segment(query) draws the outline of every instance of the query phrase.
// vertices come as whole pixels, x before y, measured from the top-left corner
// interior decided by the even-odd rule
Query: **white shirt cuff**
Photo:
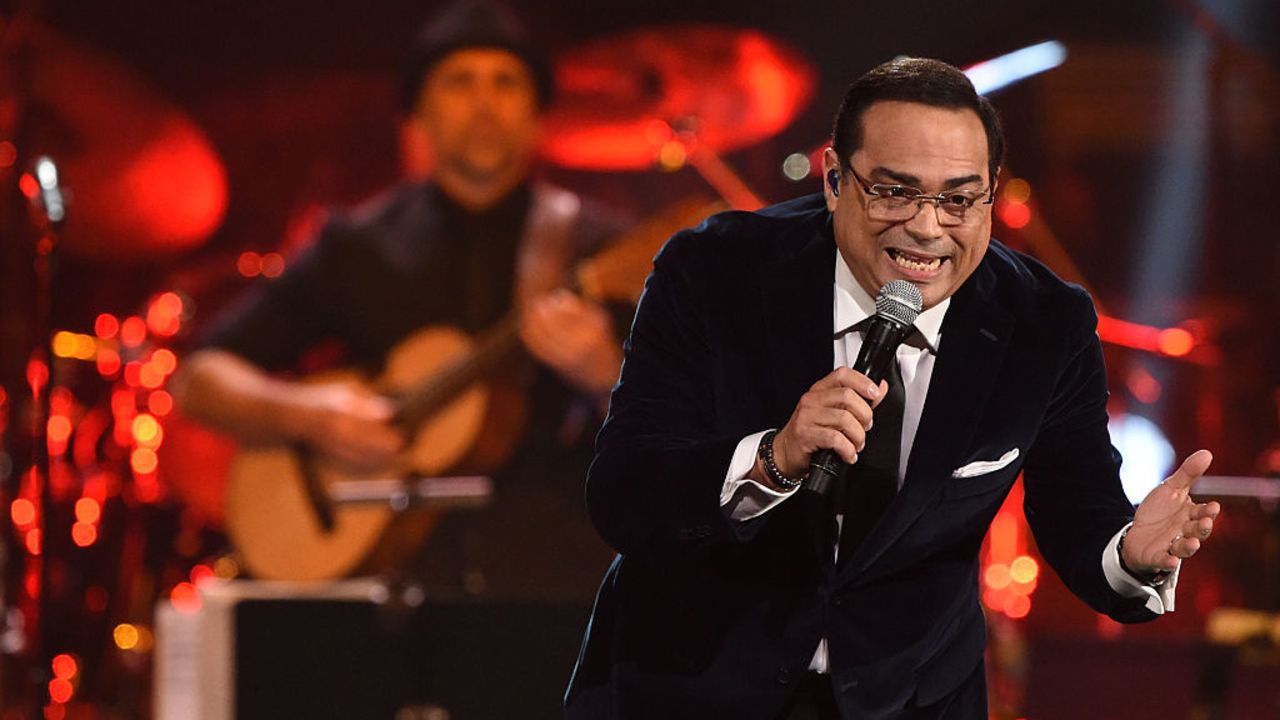
[[[1166,581],[1159,586],[1151,586],[1136,579],[1120,566],[1118,547],[1120,537],[1133,523],[1129,523],[1114,535],[1103,552],[1102,563],[1104,574],[1111,588],[1123,597],[1132,598],[1144,598],[1147,609],[1156,614],[1175,611],[1175,591],[1180,569],[1180,563],[1173,571]]]
[[[761,439],[767,431],[761,431],[744,437],[738,444],[733,455],[720,496],[720,504],[730,519],[739,522],[749,520],[762,515],[795,493],[795,490],[784,492],[774,490],[758,483],[748,477],[754,465]]]

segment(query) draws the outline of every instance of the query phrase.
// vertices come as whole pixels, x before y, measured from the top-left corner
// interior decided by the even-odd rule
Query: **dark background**
[[[1074,260],[1109,315],[1165,327],[1189,321],[1213,352],[1205,362],[1187,362],[1108,345],[1107,356],[1116,407],[1150,418],[1164,430],[1180,458],[1202,445],[1215,451],[1214,473],[1255,476],[1280,474],[1277,403],[1280,399],[1280,260],[1276,232],[1280,166],[1280,5],[1269,0],[1138,0],[1134,2],[830,2],[744,3],[661,0],[617,5],[552,0],[515,6],[554,55],[604,36],[657,26],[696,23],[760,30],[803,53],[818,70],[815,96],[785,132],[725,158],[762,197],[771,202],[818,190],[818,180],[788,181],[779,170],[785,156],[820,146],[846,84],[871,66],[899,54],[929,55],[963,66],[1043,40],[1060,40],[1068,49],[1066,65],[992,95],[1009,135],[1008,167],[1031,183],[1036,210]],[[76,2],[0,3],[5,17],[20,9],[96,55],[120,62],[202,128],[225,165],[230,196],[224,220],[206,242],[180,253],[66,254],[56,278],[55,327],[89,333],[97,313],[136,314],[154,293],[177,288],[194,300],[194,311],[178,348],[248,282],[235,271],[240,252],[289,249],[316,208],[364,200],[397,178],[394,74],[421,20],[441,4],[397,2]],[[1279,610],[1272,595],[1280,567],[1266,565],[1263,537],[1277,520],[1253,502],[1234,503],[1212,551],[1196,564],[1214,582],[1180,588],[1180,612],[1160,626],[1189,643],[1201,639],[1205,613],[1220,603]],[[8,207],[0,281],[1,372],[10,398],[21,397],[33,305],[28,235],[16,230],[21,212]],[[543,167],[541,174],[640,219],[707,187],[693,170],[602,173]],[[1033,632],[1115,638],[1117,633],[1047,582],[1028,621]],[[80,381],[87,403],[102,402],[106,388],[88,370]],[[1028,248],[1026,237],[996,222],[994,234],[1015,247]],[[5,458],[20,457],[21,443],[11,422]],[[1159,382],[1158,398],[1135,390],[1146,376]],[[1203,84],[1188,105],[1189,78]],[[19,463],[0,463],[1,481]],[[10,187],[6,202],[22,204]]]
[[[1277,252],[1270,205],[1280,181],[1280,8],[1263,0],[1218,0],[1197,5],[1179,0],[1137,2],[890,4],[856,2],[764,4],[659,2],[611,7],[553,1],[519,8],[554,55],[578,44],[628,30],[670,24],[705,23],[761,30],[804,53],[819,70],[815,98],[784,133],[725,158],[766,201],[817,190],[817,182],[793,183],[781,176],[781,160],[791,152],[812,150],[823,141],[845,84],[872,65],[898,54],[928,54],[963,66],[1049,38],[1065,42],[1069,58],[1063,67],[994,94],[1010,134],[1009,167],[1032,182],[1035,202],[1109,313],[1165,327],[1192,318],[1209,319],[1209,335],[1228,355],[1216,370],[1142,357],[1169,387],[1151,412],[1182,451],[1207,441],[1220,452],[1216,472],[1252,473],[1275,432]],[[314,207],[363,199],[395,179],[394,73],[430,3],[276,3],[45,3],[39,12],[48,24],[92,50],[119,59],[203,128],[227,168],[230,198],[223,224],[203,246],[176,256],[138,254],[117,262],[66,260],[66,280],[81,300],[63,305],[62,325],[85,330],[99,311],[125,313],[165,285],[184,287],[201,301],[196,326],[240,284],[232,263],[241,250],[271,251]],[[543,174],[641,218],[692,192],[709,191],[693,170],[603,173],[546,168]],[[1205,439],[1193,424],[1195,400],[1179,400],[1186,390],[1227,367],[1230,375],[1213,382],[1223,400],[1222,429]],[[1176,99],[1185,82],[1178,65],[1193,52],[1201,53],[1208,91],[1199,115],[1188,118]],[[1156,291],[1138,291],[1140,269],[1171,253],[1189,254],[1191,267]],[[1191,122],[1203,147],[1189,157],[1179,156],[1171,136]],[[1185,237],[1143,241],[1159,216]],[[1172,177],[1190,186],[1189,195],[1160,200]],[[996,225],[996,236],[1020,246],[1019,234]]]

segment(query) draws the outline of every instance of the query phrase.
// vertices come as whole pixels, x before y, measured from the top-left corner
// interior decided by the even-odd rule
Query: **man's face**
[[[868,216],[868,202],[875,198],[865,193],[851,174],[839,167],[834,151],[828,147],[824,156],[824,178],[834,168],[841,174],[839,196],[824,184],[828,209],[832,212],[836,244],[859,284],[874,298],[886,282],[902,278],[916,284],[923,296],[925,309],[933,306],[956,291],[979,264],[990,243],[991,206],[983,204],[984,197],[968,209],[962,225],[940,225],[934,203],[922,202],[910,219],[894,222],[872,220]],[[974,195],[989,188],[987,139],[979,116],[969,109],[955,110],[909,102],[883,101],[872,104],[862,116],[863,144],[849,159],[853,169],[869,184],[909,185],[931,195],[960,189]]]
[[[536,84],[528,66],[510,51],[491,48],[466,48],[451,53],[438,62],[426,76],[412,118],[426,134],[437,166],[443,171],[457,173],[474,180],[485,180],[528,164],[537,143],[540,117]]]

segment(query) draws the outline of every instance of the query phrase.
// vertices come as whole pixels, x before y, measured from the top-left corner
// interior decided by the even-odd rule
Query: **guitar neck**
[[[500,362],[507,358],[520,346],[518,313],[513,310],[478,338],[471,351],[458,358],[433,376],[425,383],[404,393],[398,398],[399,408],[396,414],[396,424],[411,435],[422,423],[480,379],[494,370]]]
[[[710,203],[702,198],[694,198],[674,205],[661,214],[637,226],[595,255],[580,262],[569,271],[565,286],[596,303],[612,299],[635,302],[651,264],[651,259],[666,238],[682,228],[691,226],[724,207],[723,203]],[[514,310],[478,338],[472,351],[458,358],[423,384],[400,395],[396,421],[400,427],[410,433],[415,432],[423,422],[490,372],[520,346],[518,310]]]

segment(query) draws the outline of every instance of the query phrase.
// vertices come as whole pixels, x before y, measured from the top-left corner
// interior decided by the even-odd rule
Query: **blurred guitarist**
[[[277,280],[265,283],[219,318],[174,385],[185,412],[240,439],[257,443],[299,444],[355,470],[376,470],[389,464],[408,441],[394,425],[392,400],[343,385],[307,383],[281,378],[317,347],[340,347],[346,364],[378,374],[389,352],[411,333],[428,326],[451,326],[475,337],[518,308],[524,352],[499,370],[497,381],[524,396],[524,417],[486,426],[482,435],[516,435],[515,448],[495,472],[495,502],[488,510],[445,512],[432,533],[415,570],[431,591],[487,597],[589,599],[611,554],[589,526],[580,496],[592,439],[622,358],[618,333],[629,320],[629,309],[606,309],[558,288],[571,264],[620,230],[569,192],[530,180],[541,115],[553,91],[549,64],[528,43],[522,27],[506,8],[483,2],[455,5],[423,28],[403,78],[401,100],[409,136],[421,138],[430,179],[396,186],[368,205],[330,219],[306,251]]]

